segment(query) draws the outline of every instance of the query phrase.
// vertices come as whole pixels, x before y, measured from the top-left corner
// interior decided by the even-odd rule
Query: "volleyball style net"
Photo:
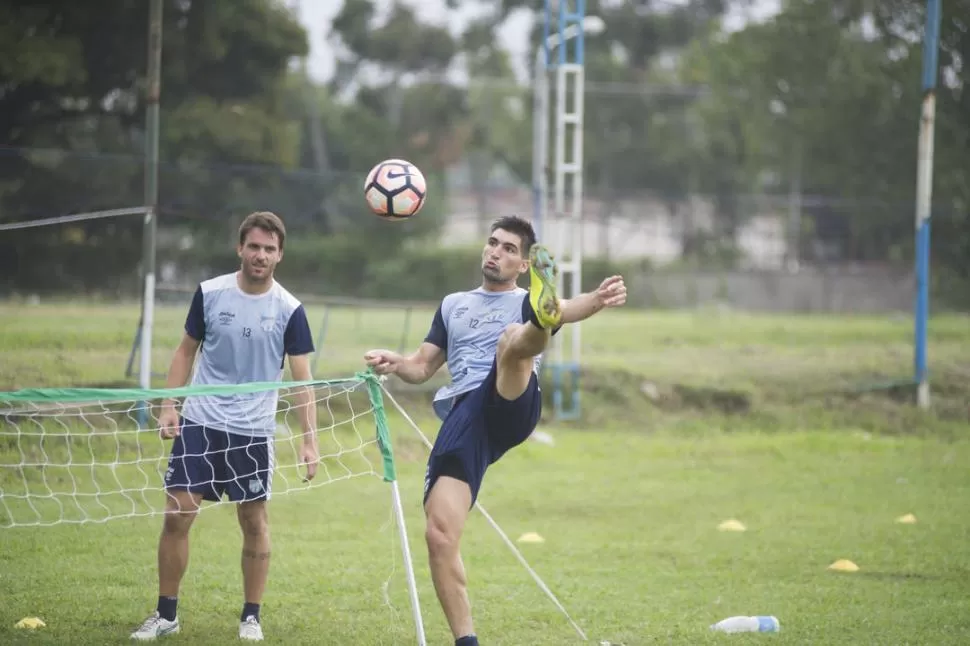
[[[255,383],[225,386],[190,386],[174,389],[47,388],[0,392],[0,527],[102,522],[120,518],[161,514],[165,511],[164,478],[173,442],[160,437],[158,417],[164,399],[206,396],[230,400],[280,389],[275,433],[269,441],[273,458],[272,489],[273,497],[362,476],[378,476],[391,483],[396,479],[393,456],[379,386],[373,376],[362,374],[355,378],[283,384]],[[315,479],[305,479],[306,466],[300,456],[307,402],[316,410],[316,435],[320,458]],[[215,490],[224,489],[228,481],[245,481],[246,473],[227,473],[219,468],[207,472],[214,482],[190,482],[193,491],[212,485]],[[251,420],[226,420],[229,428],[247,429]],[[148,418],[149,424],[141,428],[138,420]],[[220,456],[213,456],[212,463],[224,463]],[[232,460],[230,464],[242,464],[246,461]]]

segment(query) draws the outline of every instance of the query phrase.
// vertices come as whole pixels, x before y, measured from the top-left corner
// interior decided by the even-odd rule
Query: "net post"
[[[140,386],[148,390],[151,386],[151,366],[155,277],[158,186],[158,154],[160,78],[163,0],[150,0],[148,44],[148,79],[146,97],[146,134],[144,179],[146,211],[143,230],[144,284],[142,307],[142,325],[140,335]],[[138,424],[144,429],[148,415],[149,405],[146,401],[138,410]]]
[[[396,472],[390,435],[381,387],[378,378],[372,370],[356,375],[366,382],[370,402],[373,408],[376,425],[377,443],[383,459],[384,480],[391,484],[392,501],[399,534],[418,646],[426,646],[426,641],[409,542]]]
[[[124,374],[125,378],[132,378],[134,371],[134,365],[135,357],[139,347],[142,324],[142,318],[140,317],[136,327],[135,333],[133,337],[132,343]]]

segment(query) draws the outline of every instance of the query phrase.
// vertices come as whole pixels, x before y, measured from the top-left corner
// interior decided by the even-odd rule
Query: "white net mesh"
[[[188,387],[172,390],[45,389],[0,393],[0,527],[57,525],[63,523],[93,523],[165,512],[164,478],[173,442],[159,438],[157,417],[163,398],[187,396],[202,389]],[[376,378],[367,375],[352,379],[315,382],[297,387],[290,383],[280,390],[276,432],[268,444],[274,455],[271,487],[272,497],[326,485],[340,480],[369,475],[394,480],[393,461]],[[301,420],[305,415],[296,392],[312,392],[312,404],[316,409],[319,459],[316,477],[307,482],[299,451],[304,439]],[[248,385],[206,388],[206,394],[243,394],[269,390],[280,385]],[[137,420],[150,405],[149,427],[140,429]],[[205,502],[203,507],[228,501],[224,498],[218,502]]]

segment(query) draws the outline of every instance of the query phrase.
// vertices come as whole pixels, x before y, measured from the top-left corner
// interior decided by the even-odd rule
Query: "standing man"
[[[243,395],[186,397],[180,416],[174,400],[165,400],[158,418],[161,437],[174,440],[165,479],[166,510],[158,548],[158,608],[130,635],[134,640],[150,640],[180,631],[176,610],[180,583],[188,564],[189,532],[202,500],[219,501],[224,495],[237,504],[237,515],[243,537],[242,560],[244,599],[238,634],[242,640],[263,640],[259,609],[267,578],[271,551],[266,504],[271,495],[278,391],[274,390]],[[305,311],[301,303],[273,279],[275,267],[283,257],[285,226],[277,214],[257,211],[246,217],[239,229],[238,255],[242,261],[239,271],[202,282],[194,294],[185,325],[185,333],[171,361],[166,387],[183,387],[192,373],[191,385],[219,385],[282,380],[284,357],[288,356],[293,380],[312,380],[308,355],[315,351]],[[316,408],[309,387],[297,394],[303,440],[298,459],[307,466],[306,479],[314,478],[319,458],[316,431]]]
[[[627,290],[620,275],[605,279],[596,291],[567,300],[558,299],[555,287],[557,270],[550,253],[537,243],[531,223],[513,215],[496,220],[481,255],[483,282],[479,288],[446,296],[437,310],[424,343],[408,358],[388,350],[373,350],[365,354],[365,362],[379,374],[394,374],[411,384],[427,382],[446,361],[452,381],[437,392],[433,407],[443,422],[430,455],[425,480],[426,538],[433,584],[457,646],[479,646],[472,619],[459,543],[469,511],[478,495],[486,469],[509,450],[526,440],[538,423],[542,411],[537,368],[551,336],[564,324],[581,321],[606,308],[625,304]],[[518,277],[530,272],[529,291],[516,286]]]

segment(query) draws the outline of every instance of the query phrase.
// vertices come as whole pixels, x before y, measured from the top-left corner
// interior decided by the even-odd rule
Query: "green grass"
[[[970,367],[970,319],[955,316],[935,319],[930,328],[935,410],[915,412],[905,388],[852,391],[909,376],[911,326],[905,319],[763,316],[710,312],[691,313],[616,312],[584,325],[584,421],[573,425],[543,424],[556,440],[554,447],[528,442],[491,468],[480,500],[513,539],[530,530],[546,537],[544,544],[519,544],[524,554],[595,643],[653,644],[748,643],[768,639],[774,644],[958,644],[970,642],[970,616],[964,610],[970,587],[970,439],[966,436]],[[269,644],[413,644],[413,632],[388,484],[370,475],[276,498],[271,507],[274,555],[263,620]],[[120,643],[154,604],[158,518],[139,517],[94,524],[0,529],[0,644]],[[60,304],[22,309],[0,306],[0,388],[121,384],[138,307]],[[485,644],[568,644],[579,640],[479,513],[473,513],[462,544],[478,631]],[[191,560],[182,591],[183,634],[171,643],[234,643],[241,591],[238,527],[229,504],[206,508],[193,530]],[[391,414],[401,489],[429,644],[451,643],[428,576],[420,502],[425,451],[404,419]],[[333,312],[317,377],[344,377],[359,369],[360,352],[371,346],[398,346],[404,311],[345,311]],[[713,636],[706,626],[733,614],[775,614],[783,626],[778,636]],[[164,307],[157,314],[155,369],[162,372],[179,337],[184,308]],[[429,436],[427,392],[394,391]],[[118,456],[162,457],[166,448],[156,439],[121,443]],[[420,343],[431,311],[415,312],[407,344]],[[39,616],[49,625],[35,633],[15,630],[12,624],[24,616]],[[0,488],[9,496],[26,478],[4,468]],[[826,566],[844,557],[862,568],[855,574],[833,573]],[[716,526],[729,517],[748,525],[745,533],[718,532]],[[159,492],[147,491],[144,509],[161,503]],[[905,512],[917,515],[915,526],[894,523]],[[341,431],[341,445],[352,448],[360,441]],[[92,445],[72,444],[78,462]],[[139,483],[138,474],[121,473],[119,481]],[[323,318],[321,308],[310,308],[314,326]],[[51,455],[66,455],[66,447],[47,446]],[[370,446],[363,454],[380,471]],[[14,449],[0,445],[4,463]]]

